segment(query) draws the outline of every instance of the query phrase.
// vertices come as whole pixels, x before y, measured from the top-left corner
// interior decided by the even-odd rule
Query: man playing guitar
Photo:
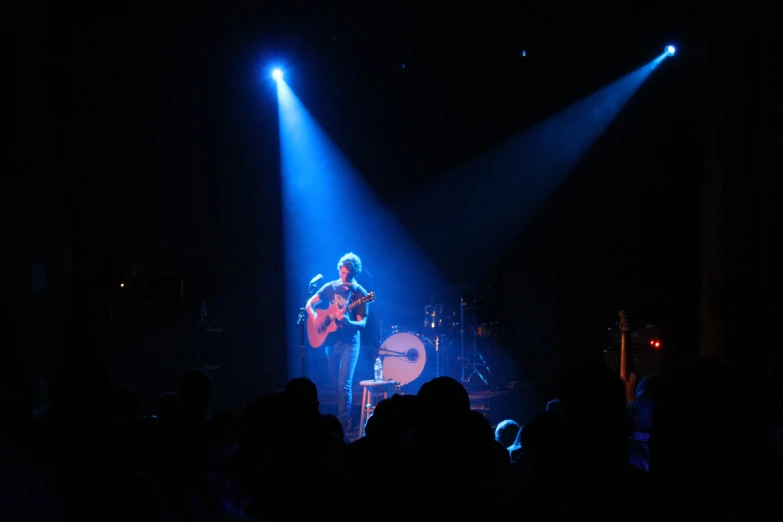
[[[305,307],[309,321],[315,323],[319,321],[318,310],[336,306],[336,330],[328,334],[324,343],[331,382],[337,392],[338,400],[338,416],[346,432],[350,430],[353,376],[360,352],[360,331],[367,326],[368,303],[364,302],[350,310],[348,308],[354,300],[363,298],[369,294],[354,278],[362,272],[362,265],[359,257],[352,252],[344,255],[338,262],[339,279],[326,283],[307,302]]]

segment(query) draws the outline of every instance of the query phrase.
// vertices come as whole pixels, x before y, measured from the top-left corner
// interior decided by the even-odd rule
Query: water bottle
[[[377,357],[375,361],[374,367],[374,371],[375,381],[382,381],[383,379],[383,374],[381,358]]]

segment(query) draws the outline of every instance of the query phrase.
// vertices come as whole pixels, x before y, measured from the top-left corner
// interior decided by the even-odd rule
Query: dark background
[[[281,237],[277,107],[273,86],[262,76],[270,61],[285,60],[287,82],[383,201],[390,204],[418,187],[649,61],[671,42],[679,48],[642,86],[588,155],[484,280],[477,282],[454,261],[429,252],[451,280],[493,287],[488,317],[515,316],[517,337],[548,352],[532,356],[564,370],[600,353],[619,307],[627,309],[636,325],[658,324],[671,365],[697,354],[718,355],[771,377],[780,377],[775,320],[779,306],[776,264],[780,241],[773,202],[780,163],[780,80],[773,66],[780,54],[763,9],[725,12],[696,1],[668,10],[660,2],[453,2],[446,8],[434,3],[238,3],[98,5],[90,6],[28,5],[17,21],[17,163],[24,190],[8,190],[10,238],[19,238],[25,260],[23,353],[42,372],[68,359],[97,353],[123,372],[147,371],[162,386],[183,367],[217,364],[230,369],[235,386],[257,390],[277,387],[285,377],[285,348],[272,311],[261,306],[260,293],[283,295]],[[223,333],[209,336],[199,314],[202,298]],[[469,248],[480,248],[481,239],[452,233]],[[120,295],[117,282],[125,278],[136,293]]]

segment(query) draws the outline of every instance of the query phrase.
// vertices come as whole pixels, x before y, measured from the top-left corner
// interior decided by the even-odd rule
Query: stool
[[[378,402],[389,397],[389,391],[394,389],[398,384],[397,382],[389,379],[384,379],[379,381],[371,380],[365,380],[358,383],[363,387],[362,400],[362,405],[359,428],[361,436],[364,434],[364,428],[367,421],[372,414]]]

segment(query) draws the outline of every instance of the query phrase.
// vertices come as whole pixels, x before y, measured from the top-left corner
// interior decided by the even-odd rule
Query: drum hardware
[[[448,307],[446,307],[442,304],[429,304],[424,307],[424,319],[422,325],[425,331],[442,331],[454,327],[454,322],[453,311]]]
[[[465,292],[472,290],[473,296],[463,294],[459,296],[459,304],[443,301],[432,296],[429,303],[423,307],[423,321],[399,322],[396,317],[379,321],[379,333],[381,342],[376,355],[382,359],[384,366],[384,376],[398,383],[398,389],[416,393],[415,388],[433,378],[448,374],[464,383],[481,384],[491,387],[495,379],[487,360],[482,352],[485,340],[496,334],[496,322],[479,322],[478,317],[482,309],[481,302],[490,290],[489,286],[478,299],[476,285],[465,286]]]
[[[425,311],[423,325],[425,329],[433,328],[438,328],[442,326],[442,320],[443,306],[439,304],[430,304],[425,307]]]
[[[439,348],[440,342],[440,336],[435,337],[435,342],[436,364],[436,377],[440,377],[440,352]]]

